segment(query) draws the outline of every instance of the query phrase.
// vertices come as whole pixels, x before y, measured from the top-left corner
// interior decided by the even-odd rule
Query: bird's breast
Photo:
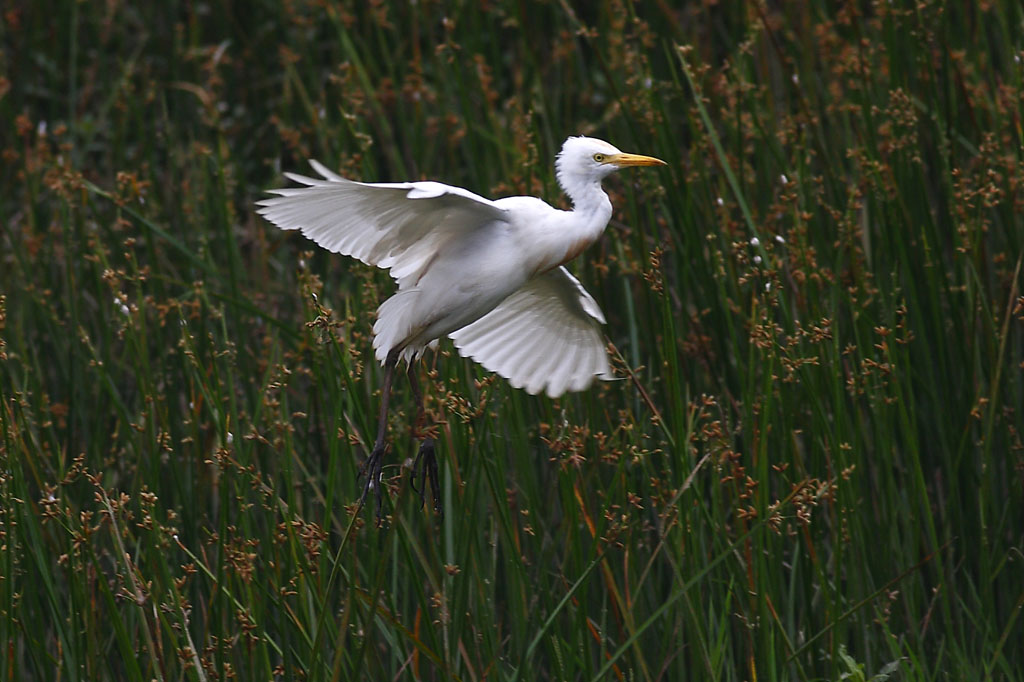
[[[584,236],[576,239],[570,242],[564,256],[555,266],[556,267],[563,265],[579,256],[582,251],[592,244],[594,240],[588,236]]]

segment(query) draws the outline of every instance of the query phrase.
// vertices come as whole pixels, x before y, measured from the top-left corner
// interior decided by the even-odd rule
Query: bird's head
[[[556,159],[556,172],[559,182],[571,197],[575,198],[581,186],[598,183],[606,176],[622,168],[633,166],[649,166],[668,165],[663,161],[653,157],[627,153],[600,139],[581,136],[568,138],[564,143]]]

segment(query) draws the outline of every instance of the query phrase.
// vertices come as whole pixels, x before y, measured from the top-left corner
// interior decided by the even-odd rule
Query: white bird
[[[574,205],[572,211],[558,210],[536,197],[516,196],[491,201],[465,189],[436,182],[365,183],[346,180],[312,159],[310,164],[323,180],[285,172],[285,176],[302,187],[269,190],[278,197],[258,201],[260,215],[284,230],[298,230],[322,247],[389,271],[399,290],[378,307],[373,346],[385,370],[377,440],[362,470],[368,475],[360,502],[371,487],[376,490],[378,522],[381,508],[381,464],[385,448],[386,419],[394,369],[400,359],[406,360],[421,424],[423,416],[422,397],[411,362],[447,335],[461,353],[534,395],[544,390],[551,397],[587,388],[595,378],[611,375],[600,325],[606,322],[597,303],[563,266],[599,238],[612,215],[612,204],[601,186],[602,178],[623,167],[667,165],[654,157],[624,153],[605,141],[587,137],[569,137],[556,158],[557,180]],[[421,445],[413,472],[420,471],[420,496],[429,480],[436,512],[441,513],[434,444],[428,437]]]

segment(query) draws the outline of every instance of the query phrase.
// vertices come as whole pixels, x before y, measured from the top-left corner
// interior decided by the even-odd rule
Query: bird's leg
[[[426,434],[421,443],[410,477],[410,484],[420,497],[422,507],[427,483],[431,486],[432,499],[434,510],[439,516],[443,515],[438,475],[438,469],[433,438]],[[424,406],[423,397],[415,369],[411,362],[407,371],[417,410],[417,416],[414,424],[413,435],[418,438],[422,433],[426,416]],[[417,475],[419,479],[419,487],[417,487]]]
[[[376,497],[376,513],[377,525],[381,525],[382,517],[382,502],[383,494],[381,477],[382,473],[382,461],[386,448],[385,437],[387,425],[388,408],[394,371],[399,355],[399,349],[394,349],[387,355],[384,365],[384,375],[381,398],[377,437],[372,451],[360,470],[360,476],[365,474],[367,478],[360,500],[360,507],[364,503],[368,492],[373,487]]]

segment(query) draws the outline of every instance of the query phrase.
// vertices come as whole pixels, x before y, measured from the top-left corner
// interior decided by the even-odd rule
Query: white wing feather
[[[464,189],[436,182],[364,183],[346,180],[314,160],[311,165],[324,179],[317,179],[286,172],[286,177],[304,186],[271,190],[277,197],[259,201],[258,213],[282,229],[296,229],[325,249],[356,258],[367,264],[387,269],[400,285],[416,277],[454,236],[500,221],[507,222],[507,213],[493,202]]]
[[[611,373],[600,326],[606,321],[595,301],[563,266],[530,280],[485,316],[449,335],[461,355],[471,358],[486,368],[506,378],[513,386],[534,394],[544,391],[555,398],[566,391],[579,391],[588,387],[595,377],[610,377]]]

